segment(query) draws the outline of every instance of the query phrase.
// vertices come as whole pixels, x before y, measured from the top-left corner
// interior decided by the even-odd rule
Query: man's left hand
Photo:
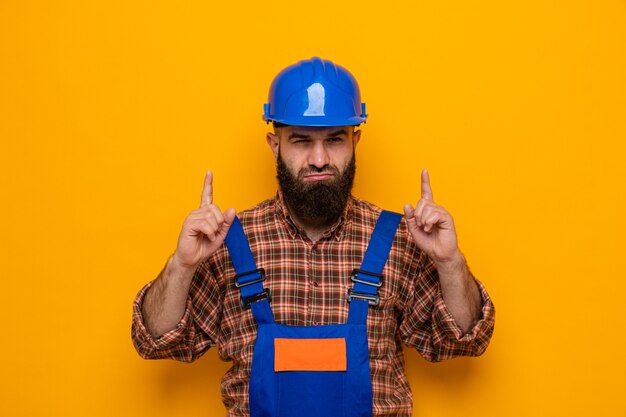
[[[404,205],[404,210],[407,227],[418,247],[428,255],[436,264],[441,265],[458,260],[460,255],[457,243],[457,237],[452,216],[442,207],[434,202],[428,171],[424,169],[421,176],[421,198],[415,208],[410,204]]]

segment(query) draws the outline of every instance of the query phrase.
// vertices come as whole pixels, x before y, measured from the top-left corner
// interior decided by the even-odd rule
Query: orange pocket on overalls
[[[298,339],[282,338],[274,338],[275,358],[275,372],[288,371],[346,371],[347,367],[346,352],[346,343],[345,338]]]

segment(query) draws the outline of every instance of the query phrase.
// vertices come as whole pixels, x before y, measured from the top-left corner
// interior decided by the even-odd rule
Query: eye
[[[303,138],[300,138],[292,140],[292,143],[297,144],[306,144],[310,142],[310,139]]]
[[[339,137],[333,137],[326,139],[331,143],[341,143],[343,140],[343,138]]]

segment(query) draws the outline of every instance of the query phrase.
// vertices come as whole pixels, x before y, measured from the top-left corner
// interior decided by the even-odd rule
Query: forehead
[[[353,131],[353,126],[328,126],[330,127],[322,126],[324,127],[316,126],[293,126],[285,126],[281,128],[282,132],[287,135],[294,134],[310,136],[331,136],[338,135],[342,133],[349,135],[349,133]]]

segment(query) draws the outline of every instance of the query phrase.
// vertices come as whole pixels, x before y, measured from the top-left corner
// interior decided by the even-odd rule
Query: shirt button
[[[318,287],[319,285],[319,283],[315,281],[312,282],[314,283],[312,283],[314,287]]]

